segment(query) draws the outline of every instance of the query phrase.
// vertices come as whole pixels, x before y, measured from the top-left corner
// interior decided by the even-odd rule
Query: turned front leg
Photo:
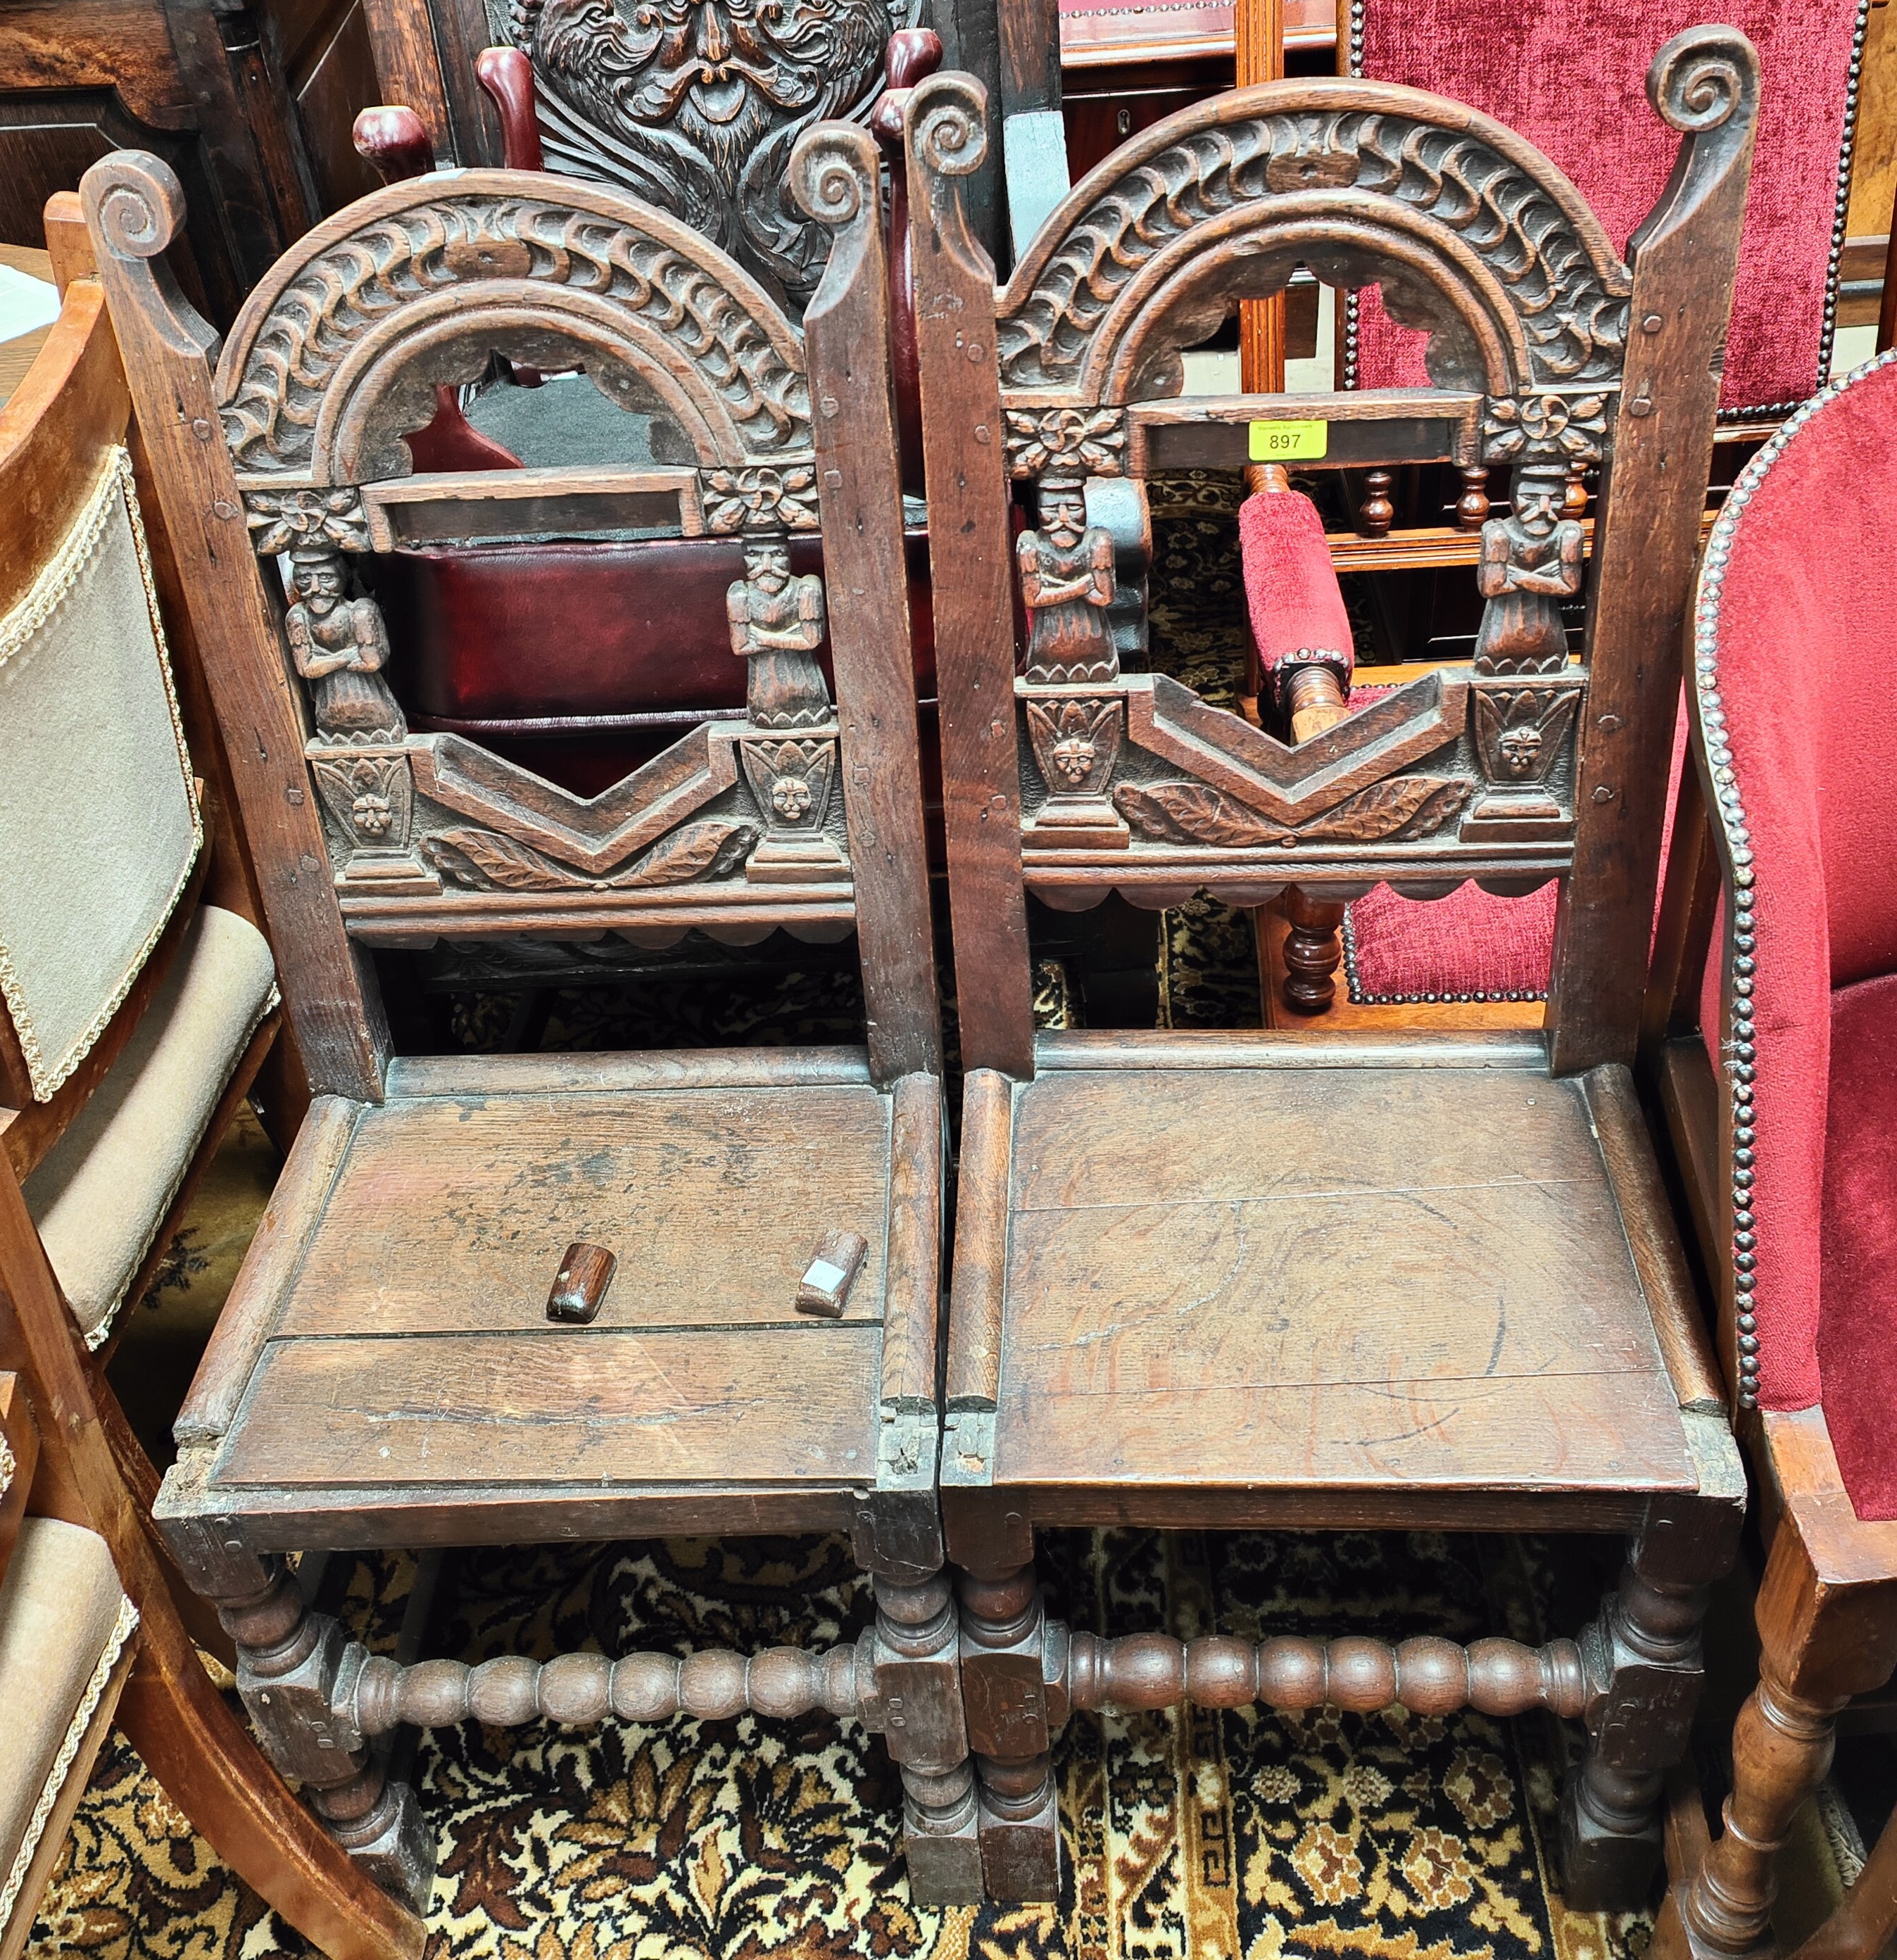
[[[1052,1771],[1046,1659],[1048,1628],[1032,1562],[995,1572],[963,1572],[957,1582],[961,1604],[960,1653],[968,1729],[980,1783],[982,1866],[988,1895],[999,1901],[1047,1901],[1058,1896],[1058,1815]]]
[[[363,1654],[332,1617],[309,1612],[292,1575],[280,1558],[229,1559],[233,1589],[213,1596],[221,1622],[237,1646],[238,1689],[263,1747],[280,1774],[299,1785],[330,1834],[380,1886],[419,1914],[425,1914],[431,1889],[435,1847],[410,1788],[389,1780],[360,1728],[343,1709],[341,1675]]]

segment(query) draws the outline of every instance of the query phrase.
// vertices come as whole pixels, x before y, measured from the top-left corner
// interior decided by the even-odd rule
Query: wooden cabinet
[[[173,259],[187,292],[221,326],[282,250],[321,214],[371,186],[349,141],[354,113],[379,97],[362,0],[272,0],[263,6],[226,0],[0,0],[0,241],[28,247],[42,243],[45,202],[56,191],[75,189],[89,164],[119,147],[139,147],[161,156],[179,174],[189,204],[188,252]]]

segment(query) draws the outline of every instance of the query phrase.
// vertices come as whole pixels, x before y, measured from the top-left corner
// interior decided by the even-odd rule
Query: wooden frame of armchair
[[[804,137],[794,180],[836,242],[802,331],[715,245],[618,192],[506,170],[434,173],[385,186],[309,234],[253,297],[222,350],[166,279],[163,253],[183,221],[177,181],[151,158],[121,153],[91,169],[81,189],[250,837],[287,1004],[317,1096],[177,1425],[181,1452],[155,1510],[170,1545],[236,1640],[240,1686],[269,1750],[360,1862],[412,1910],[425,1900],[432,1853],[407,1790],[386,1783],[368,1743],[400,1721],[639,1719],[830,1707],[884,1733],[904,1772],[911,1882],[919,1898],[977,1896],[974,1806],[934,1484],[943,1114],[880,223],[869,135],[832,125]],[[726,600],[734,645],[752,659],[746,716],[700,727],[601,796],[578,798],[455,736],[410,734],[380,674],[387,639],[372,601],[349,593],[347,559],[444,517],[460,536],[533,534],[546,506],[590,511],[610,528],[667,509],[743,533],[756,562]],[[845,1529],[876,1583],[878,1618],[859,1644],[832,1650],[390,1668],[303,1609],[282,1564],[286,1550],[517,1542],[526,1535]],[[746,944],[777,928],[817,940],[857,933],[867,1014],[867,1048],[415,1059],[390,1056],[368,949],[522,934],[671,943],[691,928]],[[546,368],[590,362],[633,399],[655,390],[697,446],[691,467],[412,476],[403,438],[495,353]],[[839,702],[814,662],[824,586],[786,575],[785,539],[821,531]],[[296,602],[285,612],[275,555],[293,552]]]
[[[954,930],[966,1083],[948,1340],[941,1504],[961,1597],[963,1696],[981,1779],[983,1869],[991,1895],[1051,1897],[1058,1876],[1049,1741],[1071,1708],[1177,1704],[1554,1710],[1584,1717],[1591,1739],[1563,1813],[1570,1901],[1583,1907],[1637,1903],[1660,1857],[1659,1795],[1696,1699],[1703,1589],[1736,1552],[1744,1481],[1630,1078],[1645,965],[1630,923],[1650,914],[1676,689],[1671,660],[1688,597],[1717,375],[1758,98],[1755,57],[1742,37],[1712,27],[1679,35],[1654,59],[1649,98],[1682,138],[1673,180],[1623,267],[1570,184],[1526,143],[1459,104],[1352,81],[1284,81],[1214,99],[1144,132],[1077,186],[998,291],[957,196],[984,146],[984,95],[969,78],[938,75],[912,91],[908,126]],[[1529,470],[1558,503],[1569,425],[1598,445],[1609,468],[1583,673],[1546,648],[1548,602],[1497,605],[1488,652],[1291,747],[1160,676],[1122,673],[1099,612],[1112,597],[1109,555],[1077,504],[1081,473],[1246,464],[1252,422],[1326,415],[1338,464],[1405,447],[1470,457],[1529,422]],[[1082,908],[1113,889],[1154,906],[1200,890],[1254,905],[1292,882],[1323,892],[1466,878],[1564,882],[1561,953],[1548,1036],[1033,1034],[1023,895]],[[1087,1637],[1048,1621],[1034,1583],[1034,1530],[1042,1525],[1512,1527],[1631,1532],[1626,1574],[1580,1641],[1545,1647]],[[1440,366],[1462,389],[1395,396],[1170,398],[1173,354],[1233,304],[1281,288],[1300,262],[1342,286],[1393,278],[1437,322]],[[1558,710],[1560,752],[1526,801],[1494,750],[1502,729]],[[1471,175],[1509,228],[1478,238],[1443,165]],[[1011,536],[1011,482],[1040,485],[1040,529]],[[1024,672],[1016,670],[1016,568],[1032,622]],[[1523,533],[1510,561],[1532,571],[1548,540]],[[1494,1320],[1471,1317],[1475,1290],[1504,1296]],[[1558,1221],[1527,1193],[1562,1186]]]
[[[139,1297],[237,1104],[251,1084],[279,1029],[243,844],[217,790],[224,777],[161,520],[134,485],[145,459],[77,198],[65,192],[48,207],[47,240],[62,292],[62,311],[28,375],[0,413],[0,527],[19,547],[0,583],[1,658],[15,664],[7,705],[12,762],[31,782],[39,839],[8,830],[8,931],[26,921],[27,950],[8,965],[8,1002],[0,1008],[0,1367],[16,1375],[38,1414],[34,1510],[103,1538],[136,1619],[74,1748],[94,1751],[113,1709],[153,1772],[244,1879],[327,1952],[352,1960],[412,1960],[419,1945],[393,1908],[318,1830],[263,1758],[203,1670],[193,1640],[227,1653],[229,1643],[177,1583],[149,1529],[158,1480],[105,1381],[101,1363],[116,1312]],[[76,617],[96,640],[107,628],[86,606],[112,581],[135,612],[149,611],[146,632],[111,615],[127,663],[113,674],[169,758],[168,825],[154,800],[141,805],[128,834],[170,848],[158,886],[100,886],[100,841],[75,826],[72,775],[54,784],[27,767],[38,716],[84,685],[72,666],[81,643],[46,635],[46,620]],[[17,880],[43,867],[80,929],[110,938],[118,900],[132,921],[128,963],[81,1029],[53,994],[57,942],[23,910]],[[95,816],[130,791],[135,717],[106,705],[94,662],[78,766],[107,778],[94,788]],[[62,1787],[24,1883],[41,1888],[84,1776],[78,1769]],[[5,1938],[11,1951],[33,1917],[30,1898]]]
[[[1715,527],[1701,573],[1689,648],[1693,767],[1682,781],[1642,1037],[1642,1071],[1667,1126],[1716,1306],[1715,1335],[1738,1430],[1752,1458],[1768,1554],[1755,1608],[1761,1647],[1759,1685],[1739,1715],[1723,1834],[1698,1847],[1669,1898],[1654,1952],[1704,1960],[1774,1954],[1774,1860],[1796,1812],[1829,1768],[1836,1720],[1852,1697],[1881,1688],[1897,1665],[1897,1507],[1876,1453],[1879,1424],[1889,1448],[1888,1382],[1876,1365],[1879,1328],[1889,1345],[1889,1272],[1850,1266],[1851,1167],[1875,1180],[1881,1161],[1832,1124],[1832,1058],[1855,1041],[1851,1077],[1888,1095],[1889,1070],[1865,1044],[1890,950],[1876,892],[1851,867],[1879,862],[1892,819],[1883,791],[1839,797],[1867,768],[1860,689],[1872,670],[1890,600],[1877,568],[1880,492],[1844,516],[1809,509],[1813,484],[1834,466],[1874,486],[1897,453],[1897,357],[1889,355],[1825,390],[1787,422],[1742,473]],[[1802,1960],[1870,1960],[1897,1930],[1897,1829],[1887,1828],[1841,1907],[1797,1949]],[[1787,679],[1822,674],[1832,647],[1830,687]]]

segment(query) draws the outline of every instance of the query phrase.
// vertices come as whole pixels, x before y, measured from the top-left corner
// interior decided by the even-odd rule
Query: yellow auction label
[[[1249,455],[1252,462],[1321,460],[1327,455],[1329,424],[1322,420],[1283,421],[1252,420],[1249,424]]]

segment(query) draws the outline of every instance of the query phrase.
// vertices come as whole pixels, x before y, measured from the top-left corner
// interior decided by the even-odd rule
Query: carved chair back
[[[1503,893],[1564,883],[1548,1029],[1558,1073],[1632,1057],[1677,690],[1676,652],[1695,552],[1758,100],[1756,57],[1736,32],[1704,27],[1668,43],[1647,77],[1654,110],[1683,138],[1674,175],[1623,264],[1572,184],[1533,147],[1470,109],[1414,90],[1346,81],[1291,81],[1236,92],[1182,112],[1134,138],[1074,189],[1001,288],[965,221],[959,188],[985,145],[983,91],[965,76],[931,78],[910,97],[908,135],[953,910],[966,1061],[1025,1078],[1033,1070],[1024,890],[1060,908],[1084,909],[1115,890],[1147,907],[1176,904],[1196,889],[1254,906],[1291,886],[1332,899],[1383,883],[1424,896],[1471,880]],[[1282,743],[1162,675],[1123,673],[1104,622],[1115,593],[1101,534],[1086,524],[1081,482],[1193,465],[1234,469],[1287,453],[1297,425],[1322,430],[1329,466],[1431,460],[1510,463],[1517,507],[1484,533],[1485,616],[1472,663],[1422,676],[1300,744]],[[1281,290],[1299,265],[1339,289],[1378,285],[1431,329],[1431,389],[1356,395],[1179,398],[1179,355],[1240,302]],[[1566,477],[1577,456],[1603,465],[1582,657],[1571,661],[1557,607],[1582,580],[1578,529],[1561,515]],[[1031,495],[1036,527],[1011,542],[1009,501],[1016,488]],[[1013,621],[1017,574],[1031,622],[1018,675]]]
[[[377,1100],[388,1040],[364,949],[457,938],[597,937],[668,944],[691,929],[746,943],[780,927],[810,939],[859,934],[874,1071],[880,1080],[935,1065],[938,1053],[927,905],[874,144],[865,132],[833,128],[803,144],[795,183],[838,240],[802,329],[727,255],[678,220],[600,186],[506,170],[428,175],[386,186],[316,228],[253,293],[221,351],[168,280],[162,255],[183,218],[176,177],[149,156],[122,152],[89,172],[83,192],[135,396],[151,428],[154,469],[256,848],[289,1006],[316,1089]],[[377,604],[358,584],[357,562],[416,539],[449,542],[632,532],[656,523],[743,542],[747,573],[722,597],[729,644],[750,664],[747,710],[703,724],[597,796],[578,797],[461,735],[411,733],[386,677],[393,648]],[[662,406],[689,447],[680,464],[415,476],[403,436],[432,419],[438,387],[474,380],[495,354],[549,370],[580,364],[610,399]],[[823,579],[790,570],[791,540],[823,535]],[[827,609],[837,702],[814,656],[826,624],[826,587],[843,601]],[[586,632],[584,619],[548,619],[548,635]]]

